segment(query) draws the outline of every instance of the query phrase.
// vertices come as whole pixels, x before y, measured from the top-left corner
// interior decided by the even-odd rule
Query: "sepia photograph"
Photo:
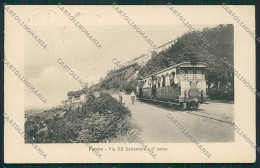
[[[56,105],[45,110],[33,106],[35,101],[28,102],[29,109],[25,109],[25,123],[26,143],[95,143],[136,142],[138,136],[142,141],[162,143],[167,142],[189,142],[192,135],[198,142],[234,142],[234,130],[228,122],[222,117],[223,113],[233,120],[234,110],[234,73],[223,61],[227,61],[232,67],[234,58],[233,25],[225,25],[221,24],[214,26],[201,25],[201,30],[192,32],[182,31],[185,26],[165,26],[160,29],[156,26],[146,27],[158,35],[157,37],[167,42],[146,51],[147,45],[144,40],[143,48],[140,44],[135,44],[142,55],[134,55],[126,50],[120,54],[113,48],[107,50],[107,54],[102,57],[108,57],[115,65],[111,67],[106,67],[107,72],[104,76],[99,68],[106,63],[87,59],[84,50],[74,58],[71,54],[76,52],[74,47],[69,47],[66,54],[59,58],[53,63],[53,67],[49,64],[38,60],[32,61],[35,56],[33,52],[25,56],[25,77],[41,78],[41,72],[48,71],[58,73],[67,73],[63,75],[70,81],[65,88],[60,86],[65,83],[56,82],[58,76],[42,82],[50,82],[57,90],[48,90],[48,95],[55,98]],[[125,31],[131,31],[131,27],[111,25],[104,34],[111,33],[110,38],[105,39],[111,43],[118,42],[117,48],[128,48],[127,44],[123,43],[124,39],[129,39],[129,34]],[[37,91],[32,87],[25,89],[25,100],[33,100]],[[182,124],[186,131],[181,130],[173,125],[174,119]],[[208,40],[206,46],[203,42],[203,37]],[[92,80],[87,77],[95,74],[95,78]],[[73,71],[72,66],[76,69],[82,76]],[[140,37],[136,36],[132,41],[138,41]],[[113,35],[110,31],[114,29],[118,30]],[[65,47],[69,41],[60,44]],[[94,69],[87,68],[91,63]],[[160,34],[163,28],[165,34]]]

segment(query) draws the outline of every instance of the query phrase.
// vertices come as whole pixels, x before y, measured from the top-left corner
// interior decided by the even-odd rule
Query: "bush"
[[[126,118],[131,116],[131,112],[110,95],[106,93],[95,94],[90,92],[87,97],[87,102],[81,107],[75,108],[71,108],[73,107],[67,109],[63,108],[52,109],[48,111],[43,112],[36,116],[32,116],[25,124],[25,131],[27,135],[37,143],[63,143],[80,142],[89,143],[108,142],[112,139],[117,137],[126,135],[127,129],[120,124],[122,120],[126,124]],[[38,126],[42,124],[47,126],[47,132],[45,128],[42,132],[40,127]],[[63,116],[59,114],[66,112]],[[28,140],[26,143],[30,143]]]
[[[109,140],[115,138],[119,135],[126,134],[127,130],[123,128],[120,121],[125,121],[127,117],[131,116],[129,110],[121,105],[121,104],[110,95],[106,93],[101,93],[99,97],[95,99],[95,96],[91,94],[88,97],[88,102],[86,106],[88,109],[87,108],[88,113],[88,117],[85,118],[82,124],[82,130],[79,134],[78,139],[78,141],[87,143],[88,142],[104,142],[111,141]]]

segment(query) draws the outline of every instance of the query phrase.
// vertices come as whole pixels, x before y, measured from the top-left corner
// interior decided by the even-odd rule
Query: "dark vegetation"
[[[196,32],[190,32],[186,33],[177,39],[177,42],[167,49],[158,53],[152,53],[152,57],[143,67],[136,63],[131,65],[121,67],[116,70],[109,71],[105,78],[101,78],[99,83],[75,92],[72,91],[68,92],[68,97],[78,96],[83,93],[87,93],[87,102],[78,107],[78,105],[66,105],[58,107],[39,113],[31,115],[26,114],[25,133],[36,143],[76,143],[83,142],[87,143],[100,142],[117,142],[117,137],[126,137],[128,129],[132,129],[133,127],[128,120],[131,115],[130,111],[111,96],[101,91],[113,89],[122,89],[128,92],[135,90],[137,83],[137,78],[148,75],[155,72],[171,66],[175,64],[190,61],[198,61],[207,63],[208,67],[206,70],[206,77],[208,88],[207,94],[213,99],[228,100],[233,100],[234,96],[234,73],[228,69],[221,59],[226,57],[230,64],[234,65],[234,46],[233,25],[220,25],[211,29],[206,28],[201,31],[202,36],[211,44],[208,48],[199,38]],[[127,127],[123,126],[121,121],[127,124]],[[94,92],[99,94],[94,94]]]
[[[228,62],[232,65],[234,64],[234,40],[233,25],[220,25],[213,28],[204,28],[201,32],[202,36],[210,43],[209,47],[202,42],[198,36],[197,32],[190,32],[186,33],[177,39],[177,42],[167,49],[158,53],[153,53],[151,59],[147,62],[145,66],[140,66],[136,64],[131,65],[124,67],[119,68],[118,70],[110,71],[104,79],[101,79],[99,84],[92,86],[93,89],[98,90],[116,88],[127,90],[125,91],[134,90],[137,84],[137,78],[148,75],[157,71],[164,69],[173,65],[184,62],[195,61],[204,62],[208,64],[208,67],[206,71],[206,77],[208,88],[208,93],[212,99],[233,100],[234,92],[234,73],[228,69],[226,65],[221,61],[221,58],[227,58]]]
[[[77,143],[81,142],[84,143],[88,143],[109,142],[116,139],[119,136],[123,136],[127,134],[127,129],[131,128],[130,124],[127,122],[129,117],[131,117],[131,114],[129,110],[123,106],[116,100],[113,97],[106,93],[100,93],[98,96],[90,92],[87,97],[87,102],[82,105],[82,107],[72,106],[63,106],[46,111],[33,116],[29,116],[25,124],[25,131],[28,136],[33,139],[35,143]],[[123,126],[122,122],[128,124],[127,126]]]
[[[141,67],[136,62],[135,64],[129,65],[121,68],[117,70],[113,70],[107,73],[107,75],[104,80],[101,77],[99,87],[106,90],[112,88],[119,88],[124,90],[128,92],[130,92],[136,88],[137,82],[136,77],[138,76],[135,76],[137,72]]]

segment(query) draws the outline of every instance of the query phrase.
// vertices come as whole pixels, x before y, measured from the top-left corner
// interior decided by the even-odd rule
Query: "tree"
[[[72,97],[74,94],[74,92],[73,91],[69,91],[67,94],[68,97]]]
[[[234,64],[234,30],[233,25],[219,25],[213,28],[205,28],[200,32],[198,31],[185,33],[184,35],[178,38],[176,43],[175,43],[167,49],[160,52],[152,57],[139,71],[139,76],[145,76],[179,63],[186,62],[194,62],[198,61],[207,63],[206,76],[207,83],[209,91],[213,83],[215,85],[217,90],[219,90],[219,86],[228,87],[231,91],[234,87],[234,73],[228,69],[221,59],[226,57],[229,63],[232,65]],[[207,40],[210,45],[206,45],[200,38],[199,33]]]

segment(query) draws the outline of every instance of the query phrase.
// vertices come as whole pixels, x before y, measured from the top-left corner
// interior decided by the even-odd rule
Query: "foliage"
[[[151,59],[147,61],[145,65],[136,69],[139,73],[139,77],[145,76],[179,63],[186,62],[191,62],[196,61],[203,62],[207,63],[208,66],[206,70],[206,77],[208,88],[215,86],[217,91],[216,92],[227,89],[230,90],[230,94],[232,94],[234,89],[234,73],[228,70],[228,67],[220,59],[225,58],[232,66],[234,63],[234,29],[233,25],[219,25],[213,28],[205,28],[201,31],[189,32],[178,38],[176,43],[175,43],[167,49],[162,51],[158,53],[154,52]],[[119,87],[119,85],[113,84],[119,79],[117,78],[112,80],[112,87]],[[207,40],[210,45],[206,45],[201,39],[202,36]],[[137,86],[136,84],[132,84],[131,87]],[[111,77],[114,72],[109,74]],[[105,87],[105,89],[112,88],[110,87]],[[228,97],[233,97],[232,95]]]
[[[54,143],[89,142],[104,142],[109,141],[118,137],[119,136],[125,136],[127,129],[120,124],[121,121],[125,123],[127,118],[131,116],[131,114],[129,110],[123,106],[116,100],[113,97],[106,93],[102,93],[96,94],[90,91],[87,96],[87,102],[81,107],[74,106],[51,109],[51,110],[43,112],[37,115],[31,116],[27,120],[25,124],[25,131],[28,136],[33,139],[35,143]],[[45,129],[39,127],[40,123],[43,123],[47,125],[47,131],[40,131]]]
[[[67,94],[68,97],[72,97],[74,94],[74,92],[73,91],[69,91]]]
[[[120,89],[128,91],[135,90],[137,83],[136,79],[134,76],[136,73],[140,68],[140,66],[136,63],[134,64],[122,67],[117,70],[113,70],[108,72],[106,78],[100,80],[100,88],[103,89],[107,90],[113,88],[120,88]]]
[[[145,66],[141,68],[140,73],[141,76],[145,76],[162,69],[169,67],[175,63],[179,63],[193,61],[198,61],[207,63],[208,65],[206,77],[209,83],[223,82],[222,83],[232,82],[232,78],[230,78],[230,73],[225,65],[220,59],[226,57],[231,64],[233,64],[233,29],[233,25],[220,25],[210,29],[206,28],[201,32],[203,37],[210,43],[210,48],[206,45],[200,40],[198,36],[198,32],[189,32],[178,38],[176,43],[167,49],[159,53],[150,60],[149,60]]]
[[[234,63],[234,29],[233,25],[225,25],[221,24],[213,28],[205,28],[201,31],[189,32],[176,39],[178,41],[167,49],[162,51],[158,53],[154,52],[152,54],[152,58],[146,62],[145,66],[138,66],[137,64],[126,67],[119,68],[118,70],[113,70],[108,73],[105,79],[101,80],[98,86],[102,89],[120,88],[126,90],[134,90],[137,84],[136,78],[145,76],[166,68],[178,63],[194,61],[205,62],[208,66],[206,70],[206,77],[208,88],[210,88],[214,85],[217,89],[217,93],[221,88],[231,90],[231,95],[234,88],[234,73],[228,70],[228,67],[220,60],[225,57],[232,66]],[[202,36],[207,40],[210,45],[208,47],[201,39]],[[139,72],[137,77],[133,77],[135,72]],[[130,75],[126,75],[130,73]]]
[[[86,85],[83,89],[76,91],[69,91],[67,94],[68,97],[78,96],[84,93],[88,93],[87,92],[89,89],[88,84],[86,81]]]

